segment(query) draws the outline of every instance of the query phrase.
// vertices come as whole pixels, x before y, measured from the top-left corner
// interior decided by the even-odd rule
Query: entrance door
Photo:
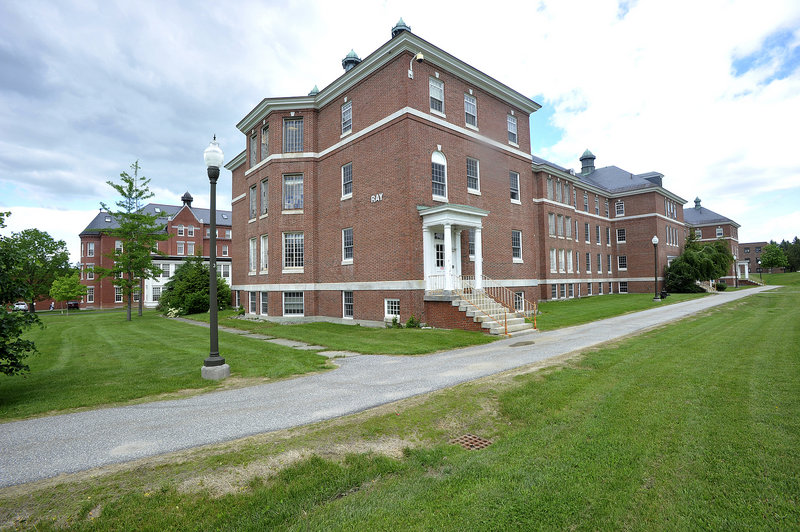
[[[440,275],[445,273],[445,256],[444,233],[434,233],[434,274]]]

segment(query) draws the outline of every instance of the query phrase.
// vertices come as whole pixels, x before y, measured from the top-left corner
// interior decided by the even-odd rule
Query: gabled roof
[[[684,221],[691,226],[698,226],[720,224],[729,224],[738,228],[740,225],[734,221],[726,217],[708,209],[700,205],[700,199],[696,198],[694,207],[684,209]]]
[[[164,225],[184,207],[190,209],[196,218],[204,224],[210,223],[210,209],[196,208],[180,205],[179,206],[153,203],[149,203],[142,208],[142,211],[148,214],[154,214],[158,216],[157,222]],[[97,234],[109,230],[119,228],[118,224],[110,213],[101,211],[95,217],[79,235]],[[217,209],[217,215],[216,226],[231,227],[232,223],[232,215],[231,211]]]
[[[422,51],[426,61],[436,65],[472,85],[529,114],[539,109],[541,105],[524,95],[469,65],[409,31],[405,30],[399,33],[327,86],[317,93],[304,96],[265,98],[248,113],[236,126],[241,131],[247,134],[262,118],[274,110],[294,110],[300,108],[309,108],[320,109],[363,80],[399,55],[408,52],[414,55]]]

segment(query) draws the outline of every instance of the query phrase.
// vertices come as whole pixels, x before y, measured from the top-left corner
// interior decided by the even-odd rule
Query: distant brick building
[[[750,271],[757,273],[783,273],[785,268],[766,268],[762,269],[759,263],[763,248],[769,244],[769,242],[764,241],[760,242],[739,243],[738,247],[738,254],[740,261],[745,261]]]
[[[187,192],[181,197],[182,205],[147,204],[143,209],[145,213],[157,215],[159,223],[165,224],[165,231],[171,236],[167,241],[158,242],[158,249],[166,255],[153,255],[153,262],[161,267],[163,273],[158,279],[146,279],[144,286],[144,307],[151,308],[157,306],[163,286],[187,256],[201,255],[208,262],[210,241],[210,210],[192,207],[193,197]],[[80,267],[82,284],[86,285],[88,291],[82,303],[81,308],[118,308],[124,306],[122,289],[114,286],[109,278],[100,280],[94,274],[94,267],[113,268],[113,259],[107,256],[123,244],[108,233],[117,225],[110,213],[101,211],[81,233]],[[217,229],[217,269],[225,280],[230,283],[232,263],[231,255],[232,247],[231,211],[218,210],[216,223]],[[140,293],[134,292],[134,301],[138,303]]]
[[[308,96],[265,98],[236,125],[246,139],[246,148],[225,166],[232,171],[234,250],[233,286],[237,299],[251,314],[292,318],[306,316],[377,321],[414,316],[435,326],[476,328],[469,309],[485,304],[467,300],[483,290],[509,311],[525,307],[526,302],[624,292],[653,292],[655,271],[662,283],[663,267],[680,252],[686,236],[683,206],[687,201],[662,186],[663,175],[656,172],[633,174],[615,166],[595,168],[595,155],[585,151],[580,173],[531,155],[529,116],[541,107],[536,102],[413,34],[402,22],[392,30],[392,38],[362,61],[353,51],[342,61],[345,73],[319,92],[316,87]],[[650,239],[658,236],[657,258]]]

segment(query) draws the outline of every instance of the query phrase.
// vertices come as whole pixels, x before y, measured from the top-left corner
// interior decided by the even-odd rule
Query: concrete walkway
[[[425,356],[395,356],[365,355],[336,359],[340,368],[328,372],[245,388],[210,393],[183,399],[96,410],[0,424],[0,488],[110,464],[124,462],[207,444],[212,444],[329,419],[515,368],[640,332],[703,310],[773,288],[756,287],[748,290],[729,292],[563,329]]]

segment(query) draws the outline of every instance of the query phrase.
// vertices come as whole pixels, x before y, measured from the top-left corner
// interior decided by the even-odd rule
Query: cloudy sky
[[[158,202],[178,204],[181,193],[191,191],[197,206],[208,206],[208,183],[201,154],[216,133],[228,160],[245,148],[245,138],[234,125],[264,97],[305,95],[315,84],[322,88],[341,75],[341,60],[352,48],[363,58],[389,39],[391,28],[402,16],[413,32],[542,104],[532,118],[533,153],[564,166],[580,168],[578,157],[587,147],[595,153],[597,166],[616,165],[635,173],[654,170],[665,174],[664,186],[690,202],[698,195],[705,206],[741,223],[740,241],[792,239],[800,228],[800,1],[698,0],[479,1],[226,1],[3,0],[0,4],[0,209],[13,211],[6,232],[36,226],[67,242],[74,262],[78,260],[79,233],[95,215],[101,202],[114,202],[113,190],[107,184],[138,159]],[[230,172],[224,170],[219,188],[219,206],[230,205]]]

